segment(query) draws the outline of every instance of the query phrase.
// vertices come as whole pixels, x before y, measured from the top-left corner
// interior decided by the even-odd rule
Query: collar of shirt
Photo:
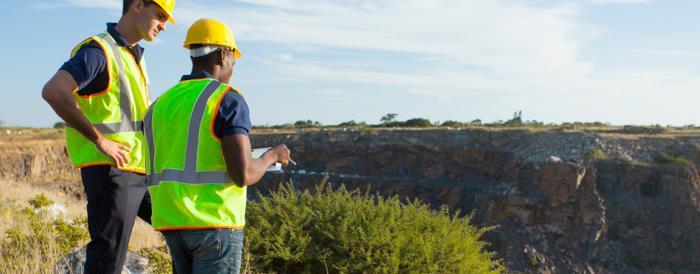
[[[191,80],[196,79],[202,79],[209,78],[213,79],[214,78],[210,73],[206,72],[198,72],[200,73],[196,73],[182,76],[181,81]]]
[[[127,47],[131,49],[131,50],[135,50],[140,56],[144,49],[138,44],[133,45],[135,46],[131,46],[127,41],[115,28],[117,24],[115,23],[107,23],[107,31],[115,40],[118,46],[123,47]]]

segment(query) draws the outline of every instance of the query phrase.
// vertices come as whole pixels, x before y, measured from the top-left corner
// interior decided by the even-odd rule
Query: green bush
[[[414,119],[405,120],[407,121],[403,122],[401,126],[406,127],[431,127],[433,126],[429,119],[422,118],[412,118]]]
[[[67,124],[64,122],[56,122],[53,126],[53,128],[57,129],[61,128],[65,128]]]
[[[29,203],[33,208],[38,209],[44,207],[50,206],[50,205],[54,204],[54,202],[48,198],[42,193],[33,197],[29,202]]]
[[[444,121],[440,126],[446,127],[457,128],[462,127],[465,125],[461,122],[452,120],[446,120],[448,121]]]
[[[300,121],[296,121],[293,126],[296,128],[306,128],[319,127],[323,125],[317,121],[308,120],[304,121],[305,120],[298,120]]]
[[[606,153],[599,149],[593,149],[589,151],[584,155],[584,159],[587,163],[588,162],[595,160],[603,160],[608,158],[607,154]]]
[[[69,253],[89,239],[86,219],[78,219],[71,222],[60,220],[51,221],[43,218],[36,214],[34,210],[54,203],[41,194],[30,201],[33,208],[25,207],[12,207],[11,214],[15,216],[16,224],[6,231],[6,237],[0,241],[0,268],[7,273],[51,273],[54,265],[61,257]]]
[[[165,245],[155,248],[144,248],[140,249],[137,253],[149,259],[149,272],[157,274],[164,274],[171,273],[172,269],[171,258]]]
[[[245,264],[243,268],[251,272],[302,273],[498,273],[506,271],[501,261],[495,259],[495,253],[485,251],[486,243],[479,240],[483,234],[493,228],[476,228],[470,224],[471,216],[459,217],[459,213],[450,214],[446,207],[434,212],[426,205],[417,201],[402,203],[397,197],[385,198],[346,190],[343,186],[333,191],[328,184],[315,189],[315,195],[308,191],[300,192],[289,186],[282,186],[268,197],[259,196],[259,201],[249,203],[247,213]]]
[[[659,164],[672,164],[684,166],[689,166],[690,164],[689,160],[681,156],[670,155],[665,153],[661,153],[655,157],[655,162]]]

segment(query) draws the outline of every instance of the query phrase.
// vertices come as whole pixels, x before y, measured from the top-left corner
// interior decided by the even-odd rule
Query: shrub
[[[43,193],[42,193],[33,197],[29,202],[29,203],[34,209],[38,209],[44,207],[50,206],[50,205],[54,204],[54,202],[46,197]]]
[[[603,160],[608,158],[608,156],[602,150],[598,149],[593,149],[589,151],[584,155],[584,159],[587,163],[588,162],[595,160]]]
[[[665,153],[661,153],[654,158],[655,162],[659,164],[673,164],[683,166],[689,166],[690,164],[689,160],[681,156],[677,156],[671,155]]]
[[[303,120],[299,120],[294,123],[294,127],[297,128],[305,128],[318,127],[322,125],[317,121],[308,120],[304,121]]]
[[[445,127],[458,128],[463,126],[463,123],[458,121],[451,120],[447,120],[442,123],[441,126]]]
[[[403,122],[401,126],[410,127],[431,127],[433,126],[429,119],[421,118],[413,118]]]
[[[350,121],[343,122],[337,125],[340,127],[363,127],[367,126],[367,123],[363,121],[358,123],[354,120],[350,120]]]
[[[158,247],[154,248],[150,247],[148,248],[143,248],[136,253],[149,259],[149,271],[153,273],[160,274],[164,274],[171,273],[172,271],[171,257],[170,256],[165,245]]]
[[[15,216],[16,224],[6,231],[6,236],[0,243],[0,268],[7,273],[52,273],[54,264],[63,256],[68,254],[75,248],[82,244],[89,238],[85,219],[80,219],[69,222],[61,220],[52,221],[43,219],[33,211],[53,203],[42,194],[37,196],[30,202],[33,208],[26,207],[13,209],[11,213]]]
[[[299,192],[290,186],[283,186],[268,197],[258,195],[258,202],[249,203],[247,211],[246,249],[243,269],[253,272],[304,273],[502,273],[505,269],[500,260],[494,259],[495,254],[484,250],[486,243],[478,239],[491,228],[476,228],[470,225],[471,215],[459,218],[459,213],[451,214],[445,206],[440,211],[431,211],[428,206],[417,201],[403,203],[396,197],[386,198],[347,190],[343,187],[333,191],[328,184],[316,188],[315,195],[308,191]]]

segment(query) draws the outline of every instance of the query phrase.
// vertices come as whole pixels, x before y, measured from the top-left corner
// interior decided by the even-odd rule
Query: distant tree
[[[57,129],[61,128],[65,128],[66,127],[66,123],[64,122],[56,122],[53,126],[53,128]]]
[[[482,125],[482,121],[480,119],[477,119],[470,121],[468,124],[472,126],[480,126]]]
[[[395,122],[395,118],[399,115],[396,113],[389,113],[382,117],[381,118],[380,120],[383,124],[388,125],[389,125]]]
[[[359,125],[354,121],[356,120],[349,120],[351,121],[342,122],[339,124],[338,125],[338,126],[343,127],[350,127]]]
[[[430,120],[423,118],[412,118],[414,119],[410,119],[402,123],[404,125],[402,126],[411,127],[430,127],[432,126],[432,122],[431,124]]]
[[[299,120],[294,123],[294,127],[298,128],[302,128],[317,127],[322,126],[320,125],[322,124],[317,121],[308,120],[304,121],[305,120]]]
[[[519,111],[514,113],[513,118],[509,120],[504,123],[504,126],[522,126],[523,124],[522,115],[522,111]]]
[[[447,120],[442,123],[441,126],[446,127],[450,127],[455,128],[464,126],[463,125],[463,123],[458,121],[451,120]]]

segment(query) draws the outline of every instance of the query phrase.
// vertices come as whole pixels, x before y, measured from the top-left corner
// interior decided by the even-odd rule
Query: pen
[[[294,162],[290,157],[289,162],[289,163],[294,164],[292,165],[297,166],[296,162]]]

